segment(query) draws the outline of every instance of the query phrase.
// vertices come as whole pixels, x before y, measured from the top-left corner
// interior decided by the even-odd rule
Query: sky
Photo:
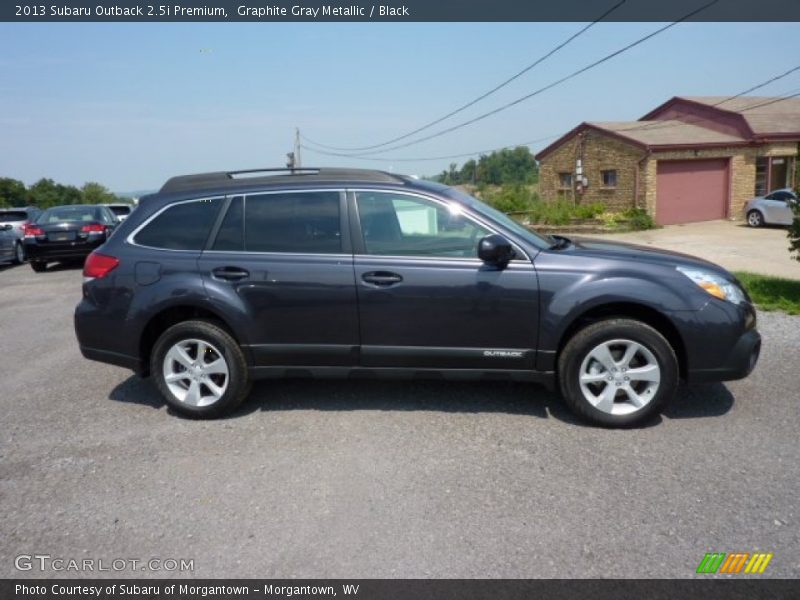
[[[374,145],[404,134],[464,104],[519,71],[584,26],[577,23],[0,23],[0,177],[14,177],[29,185],[45,176],[73,186],[96,180],[116,192],[157,189],[169,176],[196,172],[283,166],[298,126],[304,136],[331,146]],[[478,151],[560,135],[583,121],[635,120],[674,95],[732,95],[800,64],[794,51],[800,27],[797,23],[683,23],[592,70],[501,113],[447,135],[380,156],[384,158],[422,158]],[[433,133],[534,91],[661,27],[659,23],[600,23],[543,63],[491,97],[425,133]],[[428,176],[467,159],[384,161],[324,156],[303,148],[302,165],[367,167]],[[760,95],[780,95],[800,91],[800,71],[756,92]],[[535,152],[548,144],[544,141],[531,146]]]

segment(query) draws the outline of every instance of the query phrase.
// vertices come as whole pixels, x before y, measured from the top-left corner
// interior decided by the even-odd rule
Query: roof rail
[[[372,182],[403,184],[409,181],[406,177],[376,170],[336,168],[320,168],[300,167],[298,168],[264,168],[213,172],[172,177],[162,186],[159,193],[171,193],[207,190],[218,188],[243,187],[261,184],[297,183],[297,177],[310,182],[339,182],[343,181]]]

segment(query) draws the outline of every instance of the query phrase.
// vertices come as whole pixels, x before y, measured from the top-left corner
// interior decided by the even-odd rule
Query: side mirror
[[[478,246],[478,256],[483,262],[501,267],[505,267],[515,255],[512,244],[506,238],[498,234],[492,234],[480,239]]]

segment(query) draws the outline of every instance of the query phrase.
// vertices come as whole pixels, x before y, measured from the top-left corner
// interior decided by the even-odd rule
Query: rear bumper
[[[761,336],[755,329],[751,329],[740,336],[738,340],[731,348],[727,357],[720,366],[714,368],[694,370],[690,370],[688,374],[688,380],[693,383],[698,382],[713,382],[737,380],[747,377],[754,369],[760,356],[761,342]]]
[[[85,358],[130,369],[141,375],[145,370],[143,363],[134,346],[124,332],[113,326],[119,324],[109,320],[95,305],[83,298],[76,308],[74,315],[74,328],[80,351]],[[116,331],[117,335],[109,335],[109,331]]]
[[[51,261],[84,258],[88,256],[92,251],[104,243],[105,240],[99,240],[96,242],[78,242],[66,244],[42,244],[27,242],[24,243],[25,250],[28,258],[32,260],[44,260]]]
[[[133,357],[126,355],[81,345],[80,350],[83,356],[87,359],[118,366],[132,370],[140,374],[143,372],[141,361],[137,357]]]

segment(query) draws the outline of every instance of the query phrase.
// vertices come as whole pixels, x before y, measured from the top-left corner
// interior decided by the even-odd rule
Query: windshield
[[[523,239],[539,248],[547,248],[551,246],[552,241],[528,229],[520,223],[514,220],[504,213],[465,193],[455,188],[450,188],[445,192],[450,196],[462,202],[480,214],[498,223]]]
[[[59,207],[47,209],[39,217],[36,222],[39,224],[47,224],[68,221],[82,221],[86,222],[91,221],[100,220],[100,215],[99,211],[96,207],[78,206],[71,206],[67,207]]]

